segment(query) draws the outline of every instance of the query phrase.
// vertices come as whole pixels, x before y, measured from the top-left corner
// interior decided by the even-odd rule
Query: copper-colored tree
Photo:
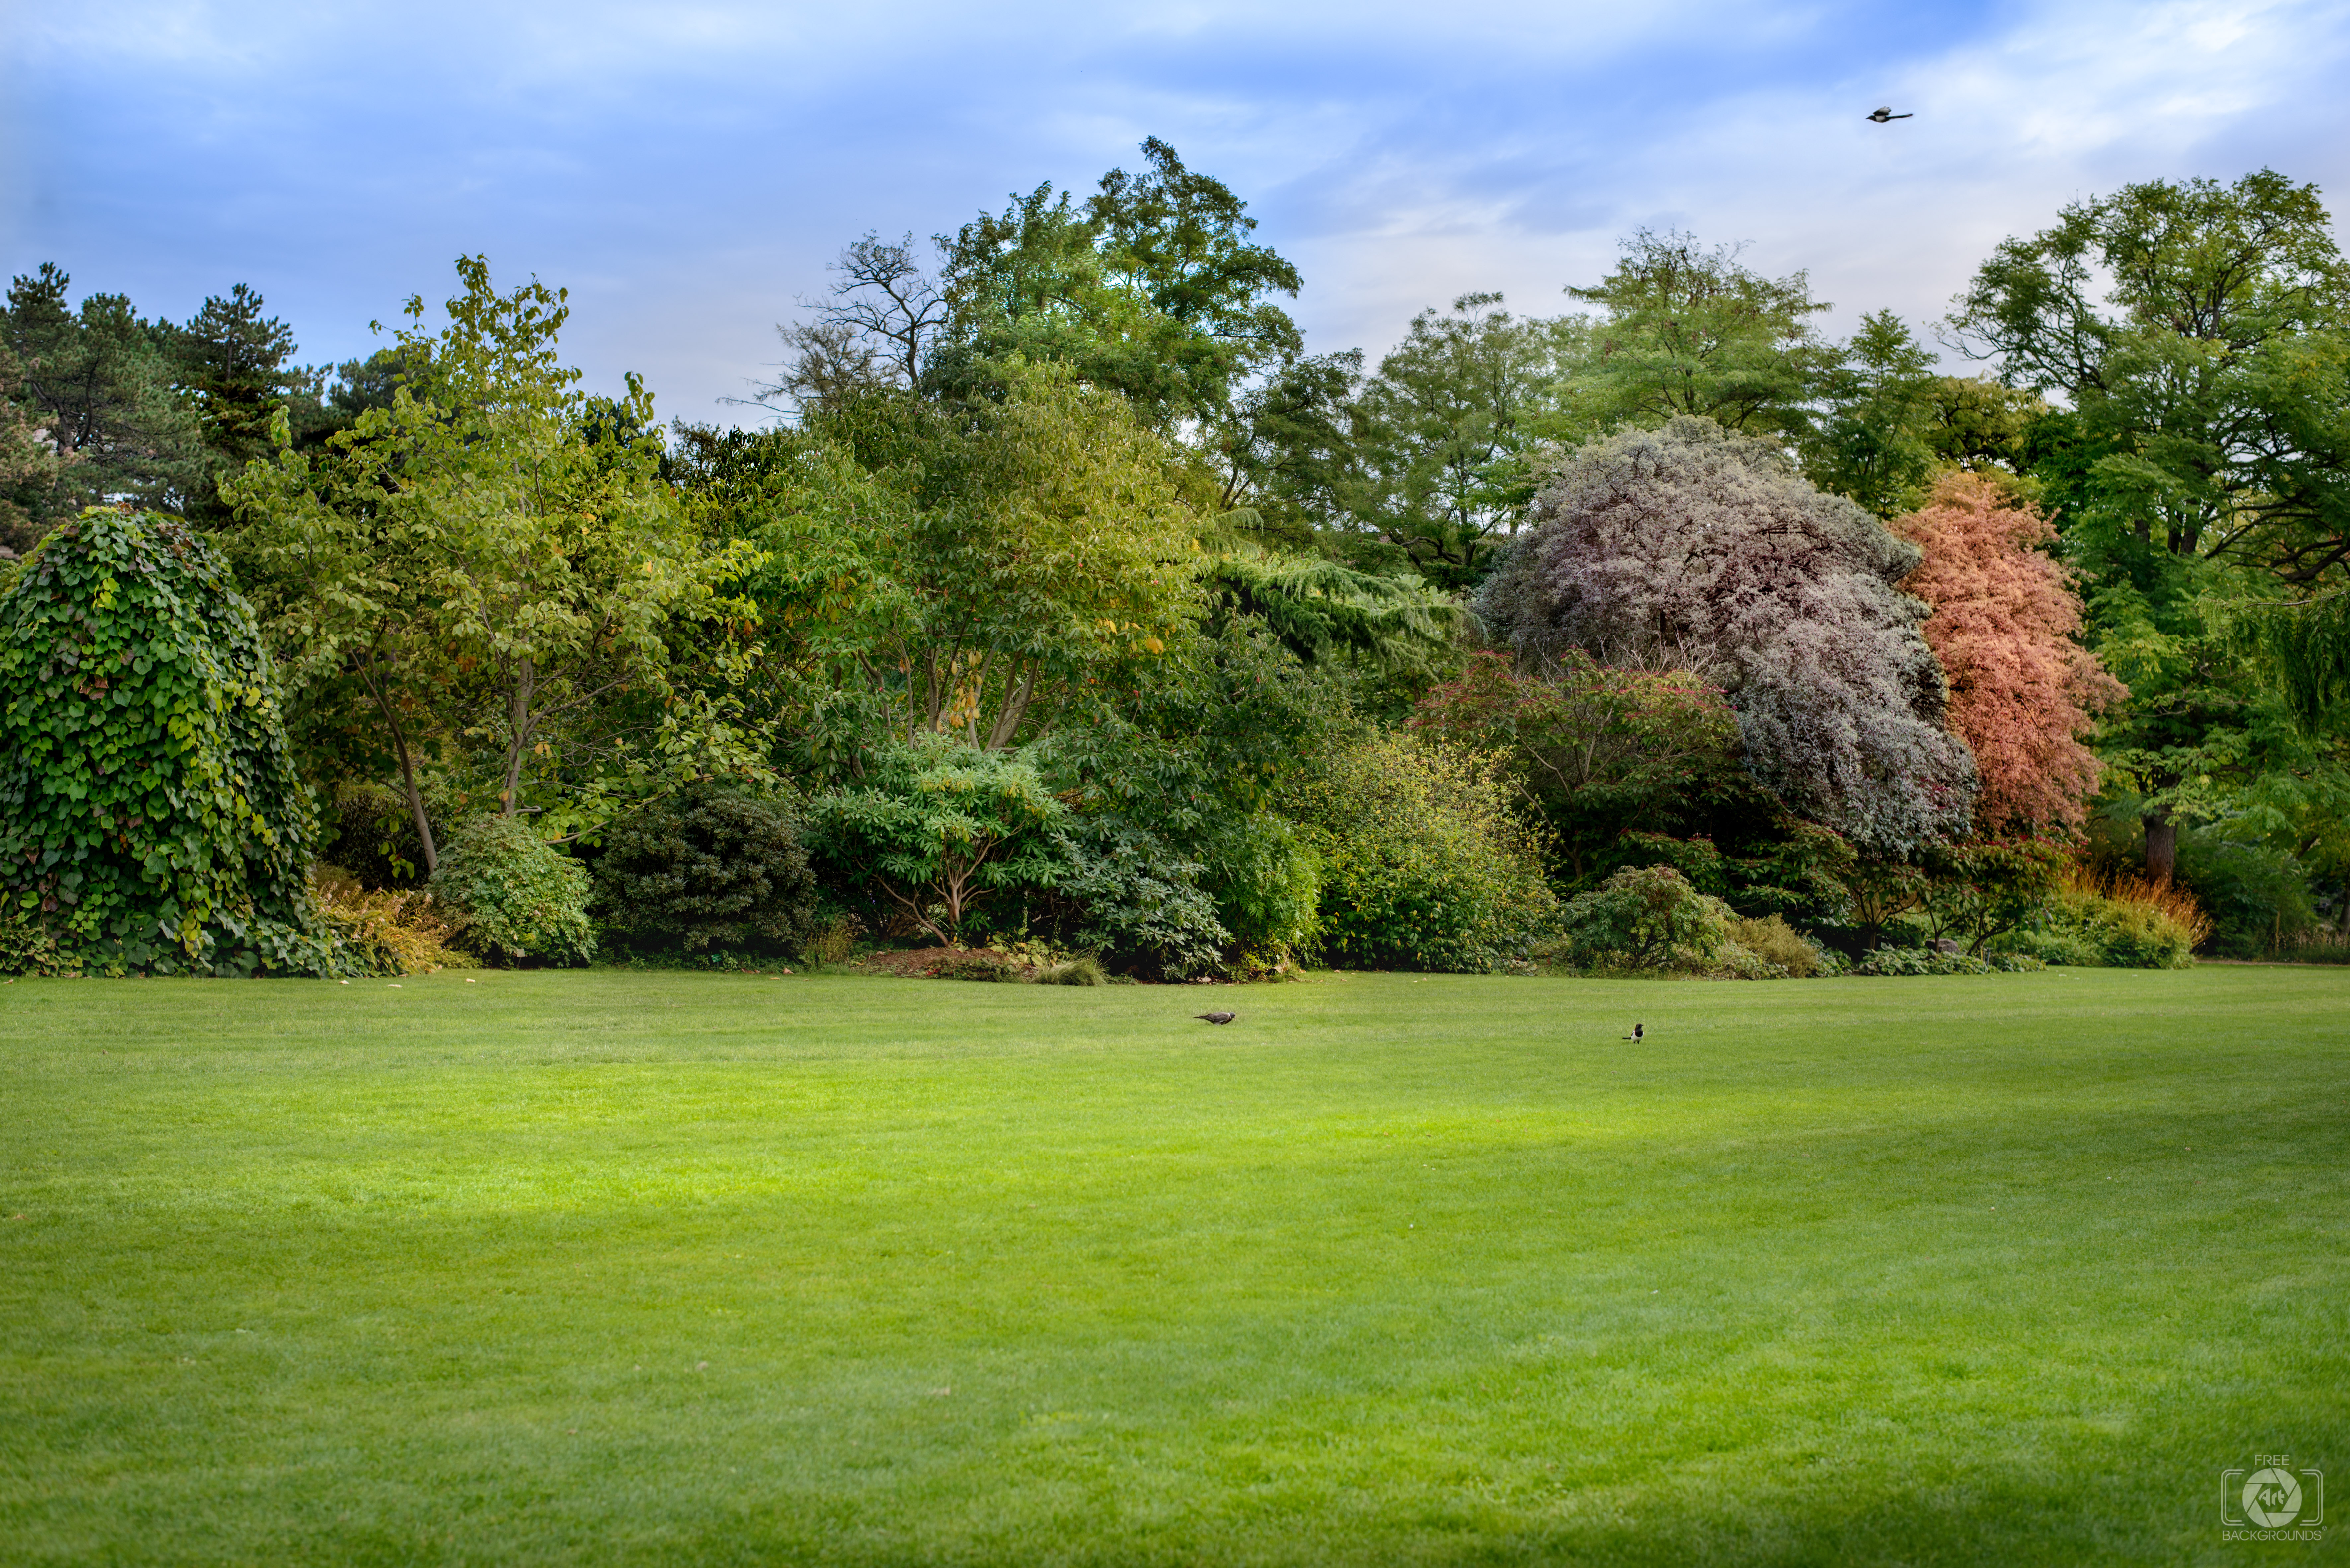
[[[1974,753],[1981,784],[1974,806],[1977,829],[1993,835],[2041,835],[2077,828],[2098,784],[2100,763],[2082,742],[2097,712],[2127,692],[2074,637],[2082,621],[2065,569],[2036,547],[2055,536],[2041,514],[1983,476],[1959,472],[1943,478],[1926,508],[1895,521],[1892,530],[1922,547],[1925,559],[1900,585],[1933,607],[1922,631],[1944,669],[1950,694],[1946,721]]]

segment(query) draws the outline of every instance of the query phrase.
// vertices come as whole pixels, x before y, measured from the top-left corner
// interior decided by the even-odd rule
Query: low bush
[[[2194,950],[2210,935],[2210,925],[2188,890],[2177,885],[2158,885],[2122,874],[2100,876],[2084,869],[2072,872],[2060,883],[2049,929],[2070,933],[2095,950],[2106,967],[2176,969],[2189,966]]]
[[[821,925],[803,946],[802,956],[809,964],[836,966],[848,963],[857,955],[864,932],[863,921],[852,912],[835,915]]]
[[[1986,956],[2003,954],[2032,957],[2045,965],[2074,967],[2103,967],[2106,961],[2103,950],[2092,938],[2080,929],[2069,926],[2060,929],[2026,929],[2012,932],[1996,940]]]
[[[1702,971],[1721,961],[1731,940],[1732,913],[1721,900],[1698,891],[1678,867],[1661,864],[1618,869],[1599,887],[1570,899],[1559,918],[1566,958],[1578,968],[1605,970]]]
[[[2177,846],[2178,879],[2210,923],[2206,950],[2221,956],[2249,960],[2267,956],[2297,940],[2318,923],[2318,914],[2309,891],[2307,872],[2293,854],[2251,839],[2230,836],[2229,824],[2182,831]]]
[[[604,830],[602,851],[595,862],[596,909],[607,932],[634,946],[703,952],[711,950],[798,951],[815,936],[815,883],[795,817],[784,808],[705,781],[691,784]]]
[[[463,917],[455,940],[460,946],[487,961],[498,962],[534,961],[561,965],[585,963],[595,955],[596,937],[586,909],[590,881],[586,868],[539,839],[524,817],[487,815],[460,826],[443,850],[431,888],[435,899]]]
[[[1850,971],[1856,976],[1920,976],[1980,975],[2000,972],[2023,972],[2042,971],[2049,966],[2034,957],[2009,952],[1998,953],[1983,958],[1963,953],[1943,953],[1923,949],[1881,948],[1868,952]]]
[[[2275,956],[2282,961],[2328,964],[2350,964],[2350,934],[2315,929],[2279,948]]]
[[[1732,919],[1728,926],[1729,939],[1740,948],[1793,978],[1811,978],[1823,972],[1822,950],[1787,923],[1783,917],[1775,914],[1766,918]]]
[[[340,940],[348,958],[362,973],[380,976],[431,972],[444,968],[475,968],[474,960],[454,943],[459,923],[438,907],[431,893],[418,889],[369,889],[340,868],[321,866],[313,872],[312,896],[319,918]]]
[[[1013,982],[1025,979],[1024,967],[1009,955],[987,950],[974,950],[958,953],[933,967],[930,972],[936,978],[969,981],[995,982]]]
[[[1168,978],[1183,978],[1216,968],[1232,937],[1218,917],[1214,901],[1199,884],[1202,867],[1183,858],[1154,835],[1111,818],[1076,821],[1051,836],[1058,864],[1053,875],[1053,894],[1076,909],[1067,935],[1081,946],[1143,962]]]
[[[1320,950],[1328,962],[1351,967],[1486,973],[1520,959],[1556,928],[1557,900],[1543,878],[1535,837],[1516,816],[1504,786],[1479,758],[1436,743],[1388,734],[1338,753],[1320,774],[1294,785],[1286,803],[1321,861]]]

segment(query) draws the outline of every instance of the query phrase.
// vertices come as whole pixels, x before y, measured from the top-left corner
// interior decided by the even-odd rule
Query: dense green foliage
[[[716,948],[795,952],[815,933],[815,881],[794,812],[704,780],[608,826],[594,863],[596,911],[605,930],[632,945],[681,948],[691,953]]]
[[[1808,280],[1681,232],[1641,232],[1548,317],[1476,291],[1412,317],[1387,353],[1313,352],[1284,304],[1305,286],[1232,189],[1154,139],[1087,193],[1039,185],[920,245],[866,233],[785,338],[789,363],[761,396],[773,429],[662,428],[639,379],[595,396],[560,349],[569,298],[539,279],[501,289],[470,255],[442,315],[413,296],[382,351],[331,370],[297,364],[292,330],[241,284],[174,324],[44,268],[13,282],[0,325],[0,550],[31,544],[90,496],[137,496],[210,536],[256,611],[300,778],[331,810],[328,855],[376,892],[430,877],[450,829],[484,810],[528,819],[556,855],[586,857],[691,781],[801,801],[826,909],[885,941],[1037,939],[1095,950],[1124,974],[1250,976],[1316,950],[1342,961],[1487,967],[1551,936],[1554,910],[1626,869],[1672,867],[1696,893],[1848,958],[1950,941],[1976,958],[2012,934],[2064,947],[2054,877],[2065,861],[2190,889],[2208,950],[2249,956],[2342,939],[2350,910],[2350,278],[2318,192],[2277,174],[2131,184],[1995,248],[1938,335],[1991,373],[1953,375],[1907,321],[1878,309],[1832,340]],[[1326,794],[1407,731],[1452,748],[1474,788],[1401,786],[1381,797],[1387,850],[1359,853]],[[1540,899],[1461,867],[1477,894],[1399,892],[1455,838],[1540,861]],[[754,939],[608,895],[601,908],[636,961]],[[713,910],[746,897],[709,853],[671,858],[673,897]]]
[[[1576,965],[1596,968],[1656,969],[1703,968],[1731,943],[1731,910],[1720,899],[1699,892],[1677,867],[1659,865],[1619,869],[1596,888],[1576,896],[1564,909],[1561,922],[1567,956]]]
[[[1007,904],[1024,891],[1050,886],[1055,870],[1050,832],[1064,820],[1066,807],[1046,788],[1030,756],[969,746],[950,736],[927,733],[875,750],[863,784],[830,792],[814,804],[810,823],[822,853],[849,886],[864,885],[877,894],[880,919],[900,920],[946,944],[959,940],[966,925],[983,914],[999,929],[1008,922]]]
[[[456,940],[463,947],[493,963],[539,961],[559,965],[587,962],[596,953],[596,935],[587,909],[591,883],[585,867],[549,847],[524,817],[486,815],[467,820],[452,836],[430,884],[434,897],[462,919]]]
[[[314,832],[312,807],[290,756],[269,653],[212,545],[178,521],[149,514],[93,509],[51,531],[0,600],[0,888],[22,921],[39,925],[62,950],[88,962],[168,972],[326,971],[333,959],[307,906],[306,887]]]
[[[1524,959],[1553,920],[1555,902],[1542,877],[1536,841],[1513,813],[1505,787],[1471,755],[1406,737],[1380,737],[1337,753],[1320,774],[1298,782],[1287,802],[1320,857],[1324,910],[1318,940],[1330,961],[1346,966],[1482,972]]]

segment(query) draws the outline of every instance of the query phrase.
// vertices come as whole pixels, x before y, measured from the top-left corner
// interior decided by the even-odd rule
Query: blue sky
[[[503,282],[535,273],[574,292],[568,349],[599,386],[643,371],[670,417],[743,419],[720,404],[777,357],[773,325],[823,286],[825,261],[865,229],[932,234],[1045,179],[1083,190],[1153,133],[1240,192],[1307,281],[1295,309],[1315,348],[1385,348],[1417,309],[1473,288],[1502,288],[1516,308],[1558,311],[1561,286],[1599,276],[1622,235],[1644,224],[1749,243],[1748,263],[1775,275],[1806,268],[1836,330],[1880,305],[1929,323],[2001,236],[2044,225],[2063,202],[2146,177],[2233,176],[2264,164],[2326,187],[2339,213],[2350,200],[2350,3],[1715,4],[1073,4],[992,5],[348,4],[289,7],[0,1],[0,272],[56,259],[87,289],[128,292],[144,311],[182,317],[238,280],[259,287],[315,360],[359,354],[408,294],[446,295],[458,252],[486,252]],[[1860,118],[1883,102],[1918,117],[1881,128]]]

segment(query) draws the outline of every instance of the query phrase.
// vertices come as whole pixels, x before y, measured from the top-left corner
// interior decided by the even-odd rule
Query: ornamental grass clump
[[[461,826],[442,852],[430,888],[434,897],[463,917],[455,940],[486,961],[501,964],[531,961],[558,965],[585,964],[595,955],[597,939],[586,909],[590,882],[586,868],[539,839],[525,818],[487,815]]]
[[[307,884],[314,836],[312,807],[289,751],[272,666],[250,610],[213,547],[174,518],[92,508],[45,538],[0,598],[0,887],[42,962],[109,971],[328,974],[339,967],[334,946],[311,909]]]
[[[475,961],[454,943],[462,922],[438,905],[430,893],[420,889],[370,889],[333,867],[319,867],[313,875],[313,898],[320,919],[338,936],[353,964],[376,976],[427,973],[448,968],[474,968]]]

